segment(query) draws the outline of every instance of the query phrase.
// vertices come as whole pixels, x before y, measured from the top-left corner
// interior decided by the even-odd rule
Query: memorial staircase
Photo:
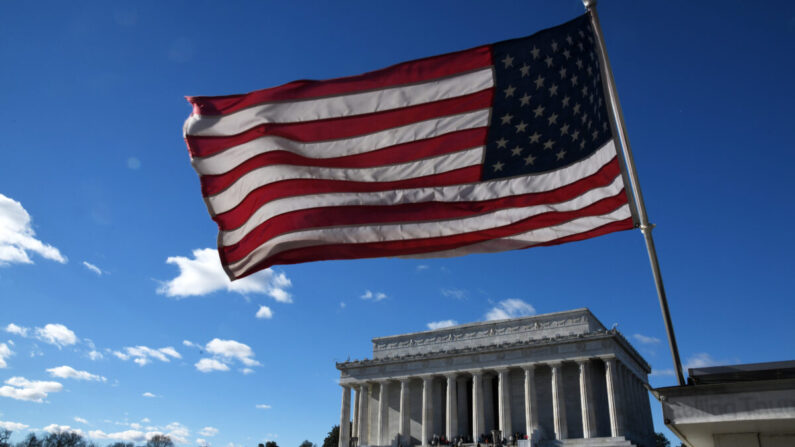
[[[631,442],[623,437],[602,437],[598,438],[587,438],[556,440],[541,440],[538,445],[540,447],[636,447]]]

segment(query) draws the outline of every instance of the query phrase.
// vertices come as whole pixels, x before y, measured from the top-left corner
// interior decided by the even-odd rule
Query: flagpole
[[[596,37],[598,51],[604,78],[604,84],[610,106],[612,110],[611,123],[614,128],[614,134],[618,136],[624,159],[623,165],[626,170],[625,178],[628,178],[635,206],[633,210],[636,214],[636,224],[644,236],[661,310],[674,363],[675,372],[680,386],[685,385],[680,358],[663,283],[652,234],[653,224],[649,223],[625,124],[624,119],[606,49],[596,9],[596,0],[582,0],[592,23]]]

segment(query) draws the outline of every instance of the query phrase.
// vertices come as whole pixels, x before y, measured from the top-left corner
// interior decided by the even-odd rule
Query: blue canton
[[[493,105],[481,178],[487,180],[556,170],[584,159],[591,155],[612,137],[602,86],[598,59],[591,25],[586,15],[565,24],[539,32],[529,37],[494,43],[492,55],[495,72],[495,85]]]

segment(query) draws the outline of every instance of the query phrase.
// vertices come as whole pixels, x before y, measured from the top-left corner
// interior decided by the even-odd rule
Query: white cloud
[[[631,336],[640,343],[643,344],[656,344],[660,343],[660,339],[651,336],[647,336],[640,334],[636,333]]]
[[[429,267],[430,266],[423,264],[421,264],[416,266],[416,270],[419,271],[427,270]]]
[[[20,431],[25,429],[29,427],[28,425],[16,422],[6,421],[0,421],[0,428],[12,431]]]
[[[218,429],[210,426],[209,426],[202,428],[199,432],[200,435],[208,437],[212,437],[216,435],[219,431]]]
[[[23,337],[27,337],[28,333],[28,328],[18,326],[12,323],[10,323],[5,329],[6,332],[18,335]]]
[[[258,409],[270,409],[272,408],[271,405],[265,404],[257,404],[256,407]]]
[[[157,349],[139,345],[134,347],[125,347],[123,351],[112,351],[113,355],[122,360],[128,360],[132,358],[135,363],[141,366],[145,366],[154,359],[164,362],[169,362],[171,358],[181,359],[181,355],[172,347],[170,346]]]
[[[83,261],[82,264],[89,270],[95,273],[100,276],[104,273],[103,270],[98,267],[97,266],[86,261]]]
[[[150,392],[145,392],[141,395],[144,397],[150,398],[154,398],[158,397],[158,396]]]
[[[497,305],[487,312],[484,318],[487,320],[497,320],[521,317],[526,316],[535,315],[536,311],[533,306],[519,299],[507,299],[499,302]]]
[[[674,376],[675,372],[671,369],[664,369],[660,370],[656,369],[653,369],[650,375],[651,376]]]
[[[273,314],[272,310],[268,307],[262,304],[256,314],[256,318],[263,319],[271,319],[273,315]]]
[[[208,447],[211,445],[205,439],[201,438],[196,438],[195,441],[196,444],[201,447]]]
[[[251,368],[243,368],[239,371],[245,375],[246,375],[254,373],[254,370]]]
[[[42,429],[45,431],[51,433],[74,433],[78,434],[82,436],[83,435],[83,431],[79,429],[74,429],[67,425],[50,424]]]
[[[364,294],[360,296],[361,299],[366,300],[372,300],[375,302],[383,300],[387,298],[386,294],[382,292],[378,292],[374,293],[370,290],[366,290]]]
[[[0,387],[0,396],[9,397],[17,400],[21,400],[37,402],[42,402],[49,395],[47,394],[61,391],[63,387],[61,383],[50,381],[31,381],[22,377],[12,377],[4,382],[7,385]]]
[[[64,325],[60,324],[47,324],[42,328],[38,327],[35,329],[36,337],[40,340],[59,347],[60,348],[66,346],[77,344],[77,338],[74,332],[69,329]]]
[[[206,248],[193,250],[193,259],[181,256],[168,257],[165,263],[178,265],[180,272],[177,277],[162,284],[157,293],[176,298],[205,295],[220,290],[225,290],[242,294],[255,293],[266,294],[281,302],[292,302],[290,295],[285,289],[291,286],[291,281],[282,273],[276,273],[269,268],[233,282],[229,280],[221,265],[218,253],[215,249]]]
[[[46,370],[52,377],[78,379],[76,380],[97,381],[107,382],[105,377],[84,371],[75,370],[75,369],[69,366],[64,365],[59,367],[51,368]]]
[[[169,424],[165,427],[167,431],[167,435],[176,443],[181,444],[185,444],[189,442],[187,438],[190,436],[190,431],[183,425],[178,422],[174,422]]]
[[[0,369],[5,368],[7,367],[7,363],[5,359],[9,357],[15,353],[10,349],[6,343],[0,343]]]
[[[99,360],[103,358],[104,357],[102,353],[98,351],[94,350],[93,350],[88,353],[88,357],[93,361]]]
[[[47,259],[63,263],[67,262],[66,257],[62,255],[58,249],[41,241],[35,237],[35,233],[31,225],[31,218],[27,211],[22,207],[21,203],[0,193],[0,266],[16,263],[32,264],[29,254],[35,253]]]
[[[201,358],[194,366],[201,372],[208,373],[214,371],[228,371],[229,367],[225,364],[215,359],[209,358]]]
[[[431,330],[445,328],[457,325],[459,323],[455,320],[450,319],[448,320],[439,321],[433,322],[428,322],[427,327]]]
[[[706,353],[698,353],[689,357],[685,364],[685,369],[694,368],[700,368],[714,366],[723,363],[712,358],[710,354]]]
[[[343,309],[346,307],[346,303],[341,301],[339,304],[340,308]]]
[[[201,348],[201,346],[188,340],[183,340],[182,344],[187,347],[190,347]]]
[[[442,289],[441,292],[443,296],[451,298],[460,299],[464,299],[468,293],[464,290],[460,289]]]
[[[86,419],[79,417],[74,417],[74,419],[76,422],[88,425],[89,423]]]
[[[251,348],[247,345],[233,340],[223,340],[216,338],[207,343],[205,350],[209,353],[227,360],[236,359],[243,363],[246,366],[252,367],[262,365],[253,358],[255,354]]]
[[[100,439],[121,441],[128,442],[142,442],[147,440],[146,433],[139,430],[129,430],[111,433],[106,433],[101,430],[93,430],[88,432],[88,436],[95,439]]]

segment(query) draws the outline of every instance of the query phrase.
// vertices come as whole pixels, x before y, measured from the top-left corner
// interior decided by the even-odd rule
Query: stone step
[[[622,437],[603,437],[601,438],[586,438],[559,440],[544,440],[539,442],[539,447],[634,447],[634,444]]]

